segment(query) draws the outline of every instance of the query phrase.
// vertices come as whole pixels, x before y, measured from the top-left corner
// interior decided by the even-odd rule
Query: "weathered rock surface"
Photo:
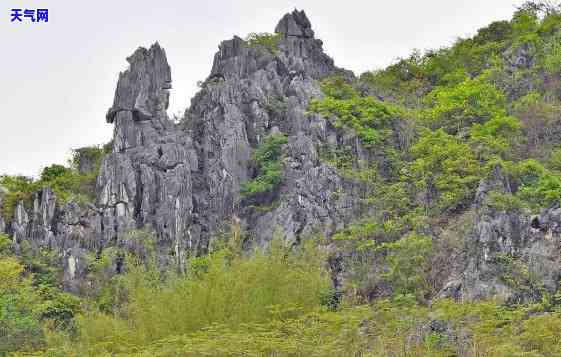
[[[318,147],[327,141],[336,144],[345,140],[323,117],[305,114],[310,98],[322,96],[317,80],[340,71],[323,51],[321,41],[315,38],[310,22],[303,11],[295,11],[282,17],[275,30],[279,35],[278,50],[274,51],[260,46],[251,47],[239,37],[221,42],[209,76],[185,113],[185,120],[177,125],[169,119],[166,112],[171,84],[171,71],[164,51],[157,43],[148,49],[140,48],[128,58],[129,68],[120,74],[113,104],[105,119],[114,125],[113,152],[105,157],[97,181],[97,201],[94,207],[81,207],[73,203],[60,206],[50,189],[46,188],[37,194],[32,212],[20,204],[8,230],[16,242],[29,241],[35,245],[56,250],[63,261],[67,286],[77,291],[77,282],[86,273],[85,252],[97,253],[109,246],[123,244],[127,232],[134,229],[143,229],[153,232],[157,240],[158,251],[182,270],[187,256],[206,252],[212,237],[233,219],[240,220],[255,244],[266,244],[276,230],[293,242],[316,232],[330,234],[354,218],[360,209],[351,184],[340,177],[334,169],[318,160]],[[253,149],[272,132],[287,134],[289,141],[284,147],[284,183],[274,195],[274,202],[260,202],[268,209],[256,209],[240,198],[240,185],[252,177],[250,160]],[[355,139],[351,145],[360,145]]]
[[[361,186],[343,177],[331,166],[320,160],[319,150],[325,145],[348,149],[362,161],[372,160],[356,138],[335,129],[327,119],[307,112],[310,99],[323,96],[318,80],[337,73],[348,77],[354,74],[336,67],[332,59],[323,52],[321,40],[317,39],[304,11],[295,11],[284,16],[275,28],[279,38],[278,48],[274,50],[258,45],[252,46],[237,36],[220,44],[210,74],[192,100],[182,122],[176,123],[167,116],[172,76],[165,52],[157,43],[147,49],[141,47],[128,58],[129,68],[120,74],[113,103],[105,119],[114,126],[113,151],[104,158],[97,180],[95,204],[85,206],[72,203],[61,204],[48,187],[37,193],[32,208],[19,202],[10,223],[0,217],[0,231],[8,233],[16,243],[51,249],[57,253],[64,268],[64,281],[68,290],[79,291],[87,270],[88,255],[98,255],[107,247],[118,246],[137,249],[127,235],[130,230],[142,229],[153,233],[160,261],[167,263],[171,269],[184,270],[187,257],[207,253],[213,237],[233,221],[240,222],[249,235],[251,244],[266,245],[276,232],[293,244],[317,233],[329,236],[360,216],[363,211]],[[561,274],[561,208],[551,208],[534,217],[520,212],[497,211],[486,204],[490,191],[512,192],[507,179],[497,170],[494,178],[481,182],[474,205],[476,213],[471,232],[466,238],[463,257],[440,295],[469,300],[498,297],[508,301],[523,301],[537,298],[536,294],[555,291]],[[271,133],[284,133],[289,141],[283,147],[283,183],[279,189],[259,201],[242,199],[239,187],[254,176],[251,160],[252,151]],[[343,267],[335,257],[332,264],[336,286]],[[514,65],[527,65],[517,58],[523,54],[512,54]],[[81,172],[92,172],[93,162],[80,167]]]
[[[477,300],[495,298],[511,303],[534,301],[541,298],[544,293],[555,294],[561,275],[561,208],[552,208],[544,210],[538,215],[532,215],[516,210],[510,211],[498,210],[488,205],[489,193],[493,191],[504,193],[511,193],[512,189],[508,180],[498,168],[490,178],[480,183],[475,201],[476,214],[473,221],[473,230],[465,239],[464,263],[446,285],[440,295],[463,300]]]

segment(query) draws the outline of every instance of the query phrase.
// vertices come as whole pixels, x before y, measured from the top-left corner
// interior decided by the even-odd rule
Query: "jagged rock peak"
[[[126,60],[129,62],[129,68],[125,71],[120,73],[113,104],[106,116],[107,122],[112,123],[115,119],[116,114],[121,111],[127,111],[131,112],[136,120],[149,120],[160,115],[165,115],[165,111],[168,107],[169,103],[169,93],[168,91],[171,87],[171,72],[164,49],[157,42],[148,49],[140,47]]]
[[[320,39],[316,39],[309,20],[304,11],[294,10],[293,12],[285,14],[279,22],[275,29],[276,33],[281,35],[276,50],[269,51],[248,46],[246,41],[236,35],[230,40],[222,41],[219,46],[219,50],[215,55],[212,69],[207,81],[218,80],[228,78],[243,78],[272,64],[276,65],[278,72],[306,75],[314,79],[319,79],[332,74],[337,70],[332,59],[323,51],[323,43]]]
[[[285,14],[276,27],[274,32],[283,34],[286,36],[294,36],[304,38],[314,38],[314,33],[311,27],[311,24],[304,11],[303,10],[299,11],[295,9],[292,13]]]

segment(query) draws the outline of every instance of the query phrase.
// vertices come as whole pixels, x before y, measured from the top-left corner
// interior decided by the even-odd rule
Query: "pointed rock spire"
[[[113,104],[106,116],[107,122],[112,123],[117,113],[121,111],[127,111],[132,112],[133,116],[138,120],[149,120],[161,113],[165,113],[169,103],[169,93],[168,91],[171,87],[171,71],[167,61],[165,52],[156,41],[148,50],[142,47],[138,48],[127,60],[130,65],[126,71],[120,73]]]
[[[295,9],[292,13],[286,13],[283,17],[279,22],[275,29],[275,33],[280,33],[285,35],[285,37],[292,36],[303,38],[314,38],[314,33],[311,27],[311,24],[304,11],[303,10],[299,11]]]

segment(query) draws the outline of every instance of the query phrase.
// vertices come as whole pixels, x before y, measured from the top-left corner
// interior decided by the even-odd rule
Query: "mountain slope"
[[[0,229],[12,237],[11,249],[18,255],[48,251],[62,268],[63,287],[97,306],[81,317],[81,332],[95,335],[89,348],[117,344],[140,343],[147,354],[161,352],[159,339],[170,337],[174,328],[180,330],[170,343],[172,354],[190,346],[192,355],[225,346],[205,345],[216,337],[213,331],[200,330],[214,323],[226,323],[217,330],[233,339],[268,332],[272,340],[260,341],[251,352],[296,354],[306,349],[281,344],[282,337],[309,349],[325,325],[327,337],[338,349],[321,352],[364,351],[377,355],[408,349],[424,353],[463,355],[539,351],[544,355],[556,355],[555,327],[544,333],[554,341],[538,343],[530,332],[534,323],[555,326],[559,321],[559,281],[561,277],[561,146],[560,133],[561,16],[558,8],[531,2],[518,9],[511,21],[496,22],[448,48],[412,55],[383,70],[356,75],[338,67],[322,48],[305,13],[297,10],[283,16],[272,34],[254,34],[221,42],[211,72],[179,121],[171,121],[166,112],[173,73],[159,44],[139,49],[127,59],[130,67],[119,75],[114,101],[105,119],[115,127],[111,148],[88,148],[77,153],[73,167],[47,167],[39,181],[2,177]],[[281,239],[286,257],[297,256],[307,242],[318,241],[329,269],[304,282],[300,273],[319,270],[292,259],[270,262],[259,254]],[[178,321],[195,313],[158,299],[163,290],[169,300],[187,298],[202,311],[228,309],[232,321],[257,324],[242,331],[229,325],[225,314],[192,329]],[[188,294],[200,284],[224,292],[212,299],[224,305],[207,305]],[[240,300],[263,314],[254,320],[236,310],[235,293],[223,288],[231,275],[238,279],[230,284]],[[148,317],[167,316],[160,327],[161,337],[146,324],[136,330],[125,327],[129,323],[143,324]],[[285,284],[286,306],[268,294],[275,289],[268,278]],[[510,339],[519,331],[526,331],[526,343],[502,345],[491,337]],[[332,318],[350,329],[352,337],[340,336],[329,324]],[[285,332],[315,320],[306,336]],[[122,336],[97,330],[104,322],[124,331]],[[313,295],[315,303],[302,303],[298,291]],[[262,292],[267,298],[251,300],[245,290]],[[283,274],[262,276],[278,263]],[[372,302],[374,310],[345,308]],[[401,331],[395,346],[390,342],[395,331]],[[324,273],[329,275],[331,289],[325,289]],[[121,278],[133,285],[118,285]]]

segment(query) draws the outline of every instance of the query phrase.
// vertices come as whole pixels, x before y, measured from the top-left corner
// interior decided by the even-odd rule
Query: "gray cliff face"
[[[134,248],[126,233],[140,228],[154,234],[158,259],[173,269],[184,270],[187,257],[206,253],[212,245],[212,239],[233,222],[240,222],[250,238],[249,244],[264,246],[277,233],[293,244],[317,233],[328,237],[365,213],[362,201],[364,187],[343,177],[331,166],[320,160],[319,150],[326,145],[351,151],[362,162],[376,160],[376,153],[367,153],[356,136],[334,128],[328,119],[306,112],[311,99],[323,97],[318,80],[334,74],[352,77],[352,73],[335,67],[332,59],[323,52],[321,40],[317,40],[305,12],[295,11],[284,16],[274,30],[279,36],[278,50],[272,50],[262,46],[251,46],[239,37],[222,42],[215,56],[211,72],[192,101],[181,123],[172,122],[166,113],[171,87],[171,70],[164,51],[157,43],[148,49],[140,48],[128,58],[129,68],[120,74],[113,103],[106,116],[106,121],[114,126],[113,151],[104,158],[97,181],[95,205],[59,204],[51,189],[44,188],[36,194],[33,206],[27,208],[20,202],[10,223],[0,217],[0,232],[7,232],[18,246],[24,243],[53,250],[57,253],[64,268],[64,281],[67,289],[78,292],[82,289],[87,270],[87,254],[99,255],[104,249],[114,246]],[[561,208],[545,210],[538,216],[494,210],[487,203],[489,191],[512,192],[507,179],[497,170],[495,178],[481,182],[475,203],[475,216],[470,233],[464,239],[464,251],[440,295],[468,300],[495,297],[516,301],[533,299],[536,291],[554,291],[561,274],[559,259],[561,252]],[[257,146],[271,133],[284,133],[289,141],[283,147],[283,183],[276,191],[255,201],[240,197],[240,186],[255,176],[250,157]],[[332,263],[335,281],[341,280],[343,265]],[[93,161],[79,168],[82,172],[92,172]]]
[[[173,248],[180,265],[184,260],[184,251],[197,249],[199,242],[190,239],[188,229],[192,222],[192,172],[197,166],[197,160],[190,137],[169,119],[166,113],[171,85],[171,74],[165,53],[159,45],[155,44],[148,50],[140,48],[128,59],[130,67],[119,76],[114,103],[107,115],[108,122],[114,123],[113,153],[108,155],[103,161],[97,183],[97,205],[102,211],[102,238],[106,243],[116,242],[127,232],[133,229],[141,228],[156,232],[160,247]]]
[[[346,193],[335,198],[337,191],[346,192],[343,181],[333,169],[320,162],[317,153],[318,146],[330,140],[336,143],[340,139],[325,119],[315,115],[307,116],[306,112],[310,99],[322,96],[317,80],[340,71],[329,57],[323,53],[321,41],[313,38],[313,32],[305,14],[296,11],[283,17],[276,29],[281,38],[277,53],[258,48],[250,48],[238,37],[221,43],[210,75],[186,112],[186,129],[191,132],[198,153],[200,173],[203,179],[196,195],[199,217],[206,222],[207,231],[213,232],[226,220],[233,215],[239,216],[257,243],[271,239],[274,230],[278,230],[289,240],[295,241],[303,234],[311,233],[314,228],[330,233],[350,218],[357,204]],[[269,133],[282,132],[290,138],[282,151],[285,155],[284,176],[285,182],[279,193],[275,208],[266,213],[257,213],[239,199],[240,184],[249,179],[249,161],[252,151]]]
[[[137,228],[155,233],[160,258],[183,271],[187,256],[207,253],[212,238],[233,221],[239,221],[247,229],[253,244],[264,245],[277,231],[292,243],[319,231],[329,235],[352,220],[360,210],[354,185],[340,177],[334,169],[318,160],[318,147],[325,143],[348,145],[361,152],[359,140],[342,136],[322,116],[305,114],[310,98],[323,96],[317,80],[337,72],[352,75],[335,67],[332,59],[323,52],[321,41],[317,39],[304,12],[295,11],[285,15],[276,27],[280,39],[277,52],[258,46],[251,47],[239,37],[220,43],[210,74],[199,93],[194,97],[182,123],[175,124],[167,117],[171,72],[164,50],[156,43],[148,49],[140,48],[128,58],[129,68],[120,74],[113,104],[105,119],[114,125],[113,152],[104,158],[97,181],[97,200],[95,206],[81,207],[73,203],[60,206],[51,190],[46,188],[37,194],[32,213],[20,204],[8,230],[17,243],[27,241],[38,247],[47,247],[57,251],[65,267],[65,283],[69,289],[76,290],[87,269],[85,259],[87,252],[98,254],[109,246],[126,245],[126,233]],[[264,202],[247,202],[240,197],[240,185],[252,178],[251,157],[253,151],[270,133],[285,133],[289,139],[283,150],[283,186]]]
[[[221,43],[210,74],[185,115],[186,121],[176,126],[166,116],[170,76],[165,54],[157,44],[149,50],[140,49],[129,58],[130,68],[120,75],[113,107],[109,111],[107,119],[115,124],[114,153],[105,158],[98,181],[98,205],[103,207],[103,238],[108,243],[132,228],[143,228],[155,232],[160,247],[166,246],[173,250],[181,270],[187,255],[204,253],[208,248],[210,238],[235,217],[241,219],[257,242],[268,241],[276,228],[291,240],[322,226],[332,231],[352,214],[352,201],[344,196],[330,200],[330,194],[342,188],[343,183],[334,170],[320,163],[316,151],[317,144],[328,135],[326,121],[320,118],[306,119],[305,112],[311,97],[322,96],[316,80],[337,71],[333,61],[323,53],[321,41],[314,39],[310,24],[303,11],[285,15],[276,29],[282,36],[277,54],[263,48],[251,48],[239,36]],[[291,138],[284,150],[287,156],[286,183],[279,195],[278,208],[264,215],[248,210],[240,199],[240,185],[250,178],[250,159],[253,148],[272,132],[283,132]],[[270,110],[274,100],[284,109]]]
[[[491,191],[507,193],[513,192],[508,179],[500,170],[496,169],[492,177],[480,183],[475,202],[475,213],[471,233],[465,238],[464,256],[458,270],[449,280],[440,295],[463,300],[477,300],[493,298],[512,303],[526,302],[538,300],[546,293],[552,294],[556,292],[561,273],[561,265],[559,260],[561,255],[561,208],[544,209],[539,215],[531,215],[525,212],[498,210],[489,205],[489,195]]]

